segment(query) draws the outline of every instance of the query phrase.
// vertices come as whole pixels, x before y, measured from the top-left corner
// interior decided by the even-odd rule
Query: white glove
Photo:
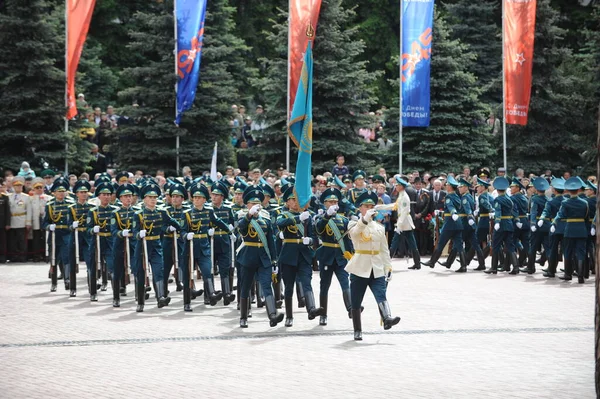
[[[522,229],[523,225],[521,222],[517,222],[516,225],[516,226],[518,229]]]
[[[51,224],[48,226],[49,230],[50,231],[55,231],[56,228],[56,224]]]
[[[592,227],[590,233],[593,237],[594,236],[596,235],[596,231],[595,227]]]
[[[279,237],[282,241],[285,237],[285,236],[283,232],[281,232],[279,233]]]
[[[534,224],[530,229],[531,229],[531,232],[536,232],[537,228]]]
[[[457,221],[459,218],[458,214],[452,214],[452,217],[453,221]]]
[[[337,205],[331,205],[327,210],[327,214],[328,216],[332,216],[336,214],[337,210]]]
[[[494,228],[497,232],[500,228],[500,224],[497,223],[494,225]]]
[[[469,219],[468,222],[469,225],[472,226],[476,223],[475,222],[473,219]]]
[[[434,211],[434,216],[439,216],[440,212],[441,211],[437,209],[435,210]]]
[[[350,218],[351,221],[358,221],[358,217],[356,215],[352,215]]]
[[[475,211],[474,209],[473,216],[475,217],[479,214],[479,210],[477,208]]]
[[[252,206],[252,208],[250,208],[249,213],[251,215],[255,215],[260,211],[261,205],[259,204],[255,204],[257,205]]]
[[[100,226],[97,226],[97,225],[93,227],[93,232],[95,233],[99,233],[100,231]]]
[[[373,216],[378,212],[374,209],[369,209],[366,213],[363,219],[368,222],[372,220]]]
[[[215,232],[215,229],[214,228],[210,228],[208,231],[208,235],[211,237],[214,236]]]
[[[278,267],[275,265],[273,265],[272,270],[272,274],[277,275],[279,271]]]
[[[173,232],[177,230],[176,229],[174,226],[169,226],[168,229],[169,232]]]
[[[550,232],[553,233],[554,233],[556,229],[554,225],[552,225],[550,229]]]
[[[228,227],[230,232],[233,232],[234,230],[234,226],[231,224],[229,224]]]
[[[129,237],[130,235],[130,230],[126,229],[122,231],[122,236],[125,237]]]
[[[72,224],[72,228],[74,229],[78,228],[79,224],[79,222],[78,221],[74,221]]]
[[[324,210],[323,209],[319,209],[318,211],[318,215],[322,215],[324,212]]]
[[[311,245],[312,241],[313,240],[309,237],[303,237],[302,242],[303,240],[303,244],[309,246],[307,245]]]
[[[230,237],[230,239],[234,242],[236,242],[237,238],[235,234],[231,234]]]
[[[493,220],[495,216],[495,213],[494,212],[490,212],[489,214],[489,218]]]
[[[544,220],[539,220],[537,224],[539,226],[537,227],[542,227],[544,223]]]
[[[186,234],[186,239],[189,241],[193,240],[194,236],[194,233],[192,232],[190,232]]]
[[[146,230],[140,230],[139,235],[140,238],[145,238],[146,236]]]
[[[303,211],[299,216],[300,221],[302,221],[302,222],[309,219],[310,217],[310,213],[307,211]]]

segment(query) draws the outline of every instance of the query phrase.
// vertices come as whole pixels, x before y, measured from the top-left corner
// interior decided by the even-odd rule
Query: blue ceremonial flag
[[[201,57],[204,35],[204,25],[206,10],[206,4],[207,0],[177,0],[175,10],[177,25],[177,70],[178,74],[177,87],[177,97],[176,118],[175,123],[179,125],[183,112],[191,108],[194,100],[198,83]]]
[[[430,125],[430,69],[434,0],[403,0],[402,19],[402,38],[401,49],[402,55],[401,59],[402,71],[402,126],[425,127]]]
[[[312,145],[312,132],[313,128],[312,119],[312,90],[313,86],[312,82],[313,72],[312,41],[309,40],[306,49],[297,91],[292,110],[288,127],[288,133],[291,139],[298,148],[298,158],[296,166],[296,173],[295,188],[298,201],[301,208],[304,208],[310,201],[312,193],[311,189]]]

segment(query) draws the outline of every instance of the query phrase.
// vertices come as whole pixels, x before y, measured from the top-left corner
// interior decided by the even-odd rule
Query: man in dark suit
[[[430,194],[427,190],[423,189],[423,183],[420,177],[416,177],[413,183],[416,194],[416,202],[414,206],[414,220],[416,232],[416,239],[419,250],[422,255],[428,252],[428,239],[430,236],[428,228],[428,223],[425,219],[430,212]]]
[[[445,198],[447,194],[442,188],[442,183],[439,179],[435,179],[432,184],[432,189],[429,194],[430,194],[430,213],[436,210],[443,210]]]
[[[92,147],[91,151],[93,158],[90,163],[90,165],[92,168],[90,175],[92,178],[97,174],[106,172],[107,168],[107,165],[105,156],[99,153],[99,148],[95,143]]]

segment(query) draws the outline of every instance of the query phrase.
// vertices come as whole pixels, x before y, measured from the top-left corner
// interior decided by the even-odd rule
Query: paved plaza
[[[152,299],[142,314],[135,313],[133,291],[122,300],[121,308],[112,309],[112,291],[100,292],[98,303],[90,303],[85,284],[85,267],[80,267],[78,296],[70,299],[60,280],[58,292],[50,294],[47,264],[0,264],[0,398],[197,398],[554,398],[594,398],[594,278],[582,285],[543,278],[539,271],[533,276],[486,275],[481,272],[455,273],[439,266],[409,272],[406,260],[394,260],[394,273],[387,292],[393,315],[402,316],[400,324],[384,333],[373,296],[368,291],[364,303],[362,343],[353,341],[352,324],[344,309],[340,288],[335,280],[330,293],[329,326],[323,327],[307,319],[305,309],[295,309],[294,326],[270,328],[264,309],[254,309],[248,330],[238,328],[239,316],[234,305],[209,307],[193,300],[193,313],[184,313],[181,292],[173,292],[171,305],[159,310]],[[318,273],[313,274],[313,285],[318,299]]]

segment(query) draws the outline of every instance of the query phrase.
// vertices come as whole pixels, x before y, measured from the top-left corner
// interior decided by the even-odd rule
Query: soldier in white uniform
[[[390,307],[386,298],[386,280],[391,279],[392,266],[386,238],[384,226],[374,221],[373,217],[377,211],[373,209],[378,199],[376,192],[366,191],[357,198],[356,205],[359,209],[361,217],[358,221],[350,221],[348,229],[355,251],[354,255],[347,265],[345,270],[350,273],[352,313],[355,340],[362,340],[361,313],[361,306],[367,287],[370,288],[378,304],[379,310],[384,323],[384,329],[388,330],[400,321],[400,317],[392,317]]]
[[[9,195],[9,199],[11,215],[11,221],[9,233],[9,254],[11,262],[26,262],[26,241],[27,231],[31,229],[32,221],[32,211],[29,196],[23,193],[24,177],[18,176],[13,179],[12,185],[15,192]]]
[[[41,228],[42,220],[44,215],[46,203],[52,198],[51,196],[44,194],[44,180],[41,178],[34,178],[30,195],[30,199],[32,214],[32,230],[29,238],[31,239],[31,244],[29,252],[32,257],[34,262],[42,261],[45,253],[45,231]]]
[[[378,211],[396,210],[398,215],[394,235],[390,249],[392,256],[397,251],[400,241],[401,235],[407,239],[408,246],[412,253],[414,265],[408,269],[418,270],[421,269],[420,255],[414,234],[415,226],[411,216],[410,209],[411,202],[408,194],[405,189],[409,184],[400,177],[396,177],[398,197],[395,203],[385,205],[381,204],[374,207]]]

